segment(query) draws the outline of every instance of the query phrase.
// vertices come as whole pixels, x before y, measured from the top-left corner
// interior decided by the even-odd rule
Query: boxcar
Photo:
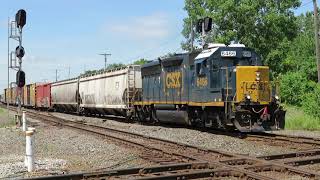
[[[11,100],[10,103],[13,105],[17,105],[17,88],[15,87],[11,88],[10,87],[11,98],[10,96]]]
[[[24,86],[23,91],[23,106],[31,108],[35,108],[36,106],[36,83],[32,83],[34,84],[29,84]]]
[[[127,116],[132,103],[132,99],[135,93],[142,89],[141,74],[141,69],[139,65],[132,65],[124,68],[114,70],[105,72],[98,74],[84,77],[80,77],[79,84],[80,104],[80,110],[86,114],[108,114],[120,116]]]
[[[6,87],[6,89],[4,89],[4,101],[6,104],[9,100],[9,91]]]
[[[4,94],[1,94],[0,97],[0,101],[1,103],[5,103],[4,98]]]
[[[44,84],[37,84],[36,89],[36,108],[47,109],[49,109],[51,106],[51,85],[50,83],[46,83]]]
[[[55,110],[65,112],[79,112],[78,95],[78,78],[74,78],[76,79],[71,79],[52,83],[51,86],[51,100],[52,106]]]

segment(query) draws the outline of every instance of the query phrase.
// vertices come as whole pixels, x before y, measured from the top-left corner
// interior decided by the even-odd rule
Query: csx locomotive
[[[134,103],[136,116],[140,121],[151,120],[155,121],[185,124],[192,126],[200,126],[230,129],[237,129],[242,132],[257,132],[274,129],[284,128],[284,122],[285,112],[279,104],[279,97],[272,88],[269,76],[269,67],[262,65],[261,59],[255,51],[240,44],[231,45],[227,46],[223,44],[210,44],[207,48],[199,52],[180,54],[168,58],[162,59],[143,65],[141,69],[142,81],[142,96],[140,101]]]
[[[22,105],[29,108],[46,109],[51,109],[62,112],[72,112],[85,115],[111,115],[122,116],[134,121],[162,122],[212,128],[237,129],[242,132],[258,132],[284,128],[285,112],[280,105],[278,94],[272,87],[269,77],[269,68],[262,65],[261,58],[254,50],[239,44],[227,46],[223,44],[209,44],[207,48],[189,53],[177,54],[167,58],[161,58],[150,62],[142,66],[132,65],[123,68],[111,70],[89,75],[84,75],[71,79],[51,83],[26,85],[22,90],[24,91]],[[4,101],[16,105],[16,93],[13,87],[5,90]]]

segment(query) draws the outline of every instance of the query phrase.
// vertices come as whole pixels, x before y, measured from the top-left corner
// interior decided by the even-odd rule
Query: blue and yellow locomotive
[[[269,77],[269,67],[262,65],[261,58],[254,50],[239,44],[231,45],[227,46],[223,44],[211,44],[201,51],[182,54],[177,54],[171,57],[156,60],[142,66],[141,70],[142,76],[142,92],[139,101],[134,101],[135,115],[139,121],[155,121],[206,127],[211,128],[237,129],[242,132],[258,132],[284,128],[284,124],[285,112],[280,105],[278,95],[272,87]]]

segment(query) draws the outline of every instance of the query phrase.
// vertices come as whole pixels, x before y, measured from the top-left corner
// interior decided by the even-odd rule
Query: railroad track
[[[27,110],[28,116],[34,119],[38,119],[49,123],[63,126],[91,133],[108,139],[114,143],[140,152],[142,158],[146,159],[159,165],[158,168],[173,165],[181,165],[187,163],[192,164],[192,167],[197,167],[193,164],[206,164],[206,166],[201,166],[200,171],[196,168],[191,168],[173,172],[169,169],[160,173],[152,174],[150,178],[147,172],[143,171],[138,174],[130,174],[137,178],[143,178],[152,179],[153,176],[159,179],[164,178],[174,173],[174,177],[186,178],[188,173],[190,175],[199,173],[210,172],[208,177],[225,177],[260,179],[278,179],[282,176],[286,178],[295,177],[306,177],[312,179],[320,178],[320,174],[316,172],[308,171],[300,169],[293,166],[298,166],[310,163],[315,163],[319,162],[318,151],[308,153],[313,155],[313,161],[306,161],[312,156],[304,157],[295,155],[298,159],[292,158],[294,155],[278,155],[266,157],[251,157],[207,149],[174,142],[162,139],[150,137],[134,133],[114,129],[81,122],[67,120],[53,116],[47,113],[43,113]],[[128,178],[127,175],[123,175],[117,171],[111,171],[115,173],[104,175],[109,178],[122,177]],[[89,173],[94,176],[104,174],[101,171]],[[86,172],[80,179],[86,178]],[[300,163],[305,159],[305,163]],[[317,157],[317,161],[314,159]]]
[[[278,134],[268,133],[260,133],[256,134],[247,134],[245,138],[244,137],[245,140],[260,143],[262,143],[266,145],[275,146],[286,147],[295,150],[302,150],[319,149],[320,147],[320,138],[316,138],[299,136],[282,135]]]

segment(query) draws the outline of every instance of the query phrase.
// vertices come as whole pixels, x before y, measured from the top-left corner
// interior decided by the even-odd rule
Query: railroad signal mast
[[[9,79],[10,72],[9,74],[10,69],[17,71],[16,76],[16,81],[15,83],[17,87],[17,97],[18,105],[17,122],[18,126],[21,126],[22,122],[21,123],[22,117],[21,105],[22,99],[22,88],[24,87],[25,83],[25,74],[23,70],[22,72],[22,59],[25,55],[25,51],[22,45],[22,30],[26,23],[26,11],[22,9],[18,10],[15,16],[15,20],[13,21],[8,20],[8,89],[10,85],[10,77]],[[19,42],[19,44],[15,49],[15,51],[10,51],[10,38]],[[9,105],[8,103],[7,106]]]
[[[202,43],[203,48],[206,44],[205,39],[207,32],[211,31],[212,29],[212,18],[208,17],[204,17],[206,18],[202,18],[198,20],[196,27],[196,31],[199,33],[201,33]]]

